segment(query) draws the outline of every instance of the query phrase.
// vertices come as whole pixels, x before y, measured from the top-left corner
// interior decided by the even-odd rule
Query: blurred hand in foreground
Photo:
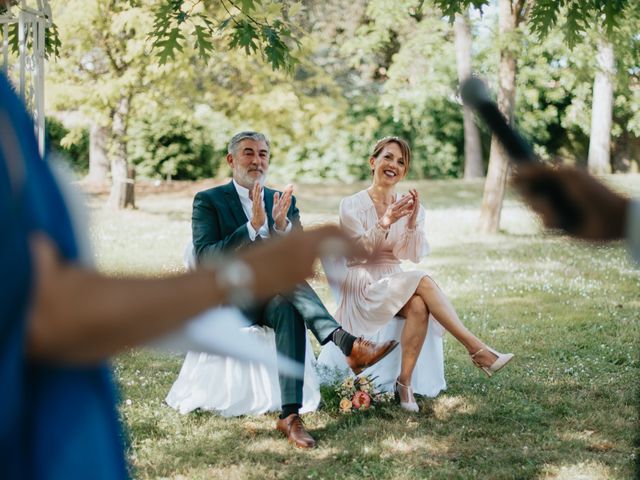
[[[30,317],[28,347],[31,356],[38,359],[78,363],[89,363],[99,361],[127,347],[143,343],[163,335],[180,326],[188,319],[208,308],[228,303],[229,296],[216,277],[216,269],[202,269],[175,277],[148,279],[140,278],[111,278],[61,259],[55,246],[46,235],[34,235],[31,242],[32,256],[36,272],[36,283]],[[245,251],[239,257],[251,270],[253,277],[250,287],[255,300],[262,300],[290,290],[313,273],[314,262],[320,255],[362,255],[361,251],[335,226],[325,226],[313,230],[293,232],[289,235]]]
[[[547,228],[562,229],[574,237],[592,241],[604,241],[621,239],[625,236],[627,212],[629,205],[629,199],[613,191],[588,173],[577,168],[567,167],[554,168],[543,164],[533,164],[529,165],[519,165],[513,179],[513,184],[533,210],[537,212]],[[579,215],[578,221],[572,223],[572,228],[562,227],[567,224],[560,206],[548,194],[550,189],[560,193],[566,206]]]
[[[343,233],[339,227],[332,225],[328,225],[304,231],[297,230],[284,237],[268,242],[256,248],[248,249],[239,257],[251,267],[254,274],[254,294],[256,299],[266,299],[276,294],[288,291],[313,274],[313,266],[316,259],[323,255],[342,256],[366,256],[365,252]]]

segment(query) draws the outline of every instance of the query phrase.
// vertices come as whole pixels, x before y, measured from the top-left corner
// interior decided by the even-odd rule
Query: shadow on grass
[[[582,470],[592,468],[608,472],[607,478],[627,478],[629,471],[619,462],[628,452],[628,447],[610,439],[613,430],[624,428],[625,420],[615,417],[627,415],[628,411],[606,412],[607,407],[616,403],[618,392],[605,384],[590,386],[567,379],[532,382],[522,374],[523,367],[501,375],[501,379],[480,379],[478,371],[467,369],[451,375],[451,384],[460,386],[434,399],[420,399],[421,413],[407,414],[396,406],[386,406],[374,411],[345,415],[324,411],[305,416],[308,427],[318,442],[318,448],[310,451],[295,450],[274,428],[275,416],[224,419],[214,414],[200,413],[180,417],[181,431],[191,430],[196,435],[180,436],[178,441],[167,431],[164,437],[156,431],[150,435],[162,455],[150,466],[145,466],[145,474],[152,476],[174,475],[181,472],[196,472],[204,466],[210,471],[224,472],[231,466],[242,468],[244,478],[285,478],[289,479],[332,478],[356,479],[369,478],[391,479],[446,478],[541,478],[555,467],[583,465]],[[140,448],[145,444],[143,439],[135,447]]]

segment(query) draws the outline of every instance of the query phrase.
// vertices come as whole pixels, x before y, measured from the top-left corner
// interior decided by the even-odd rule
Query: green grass
[[[121,413],[131,435],[129,456],[137,478],[304,479],[336,478],[433,479],[477,478],[496,479],[623,479],[633,477],[638,416],[636,408],[640,362],[638,358],[640,273],[630,262],[622,245],[592,247],[540,232],[537,221],[514,197],[506,197],[500,234],[480,237],[475,231],[482,188],[481,182],[414,182],[427,206],[427,230],[433,253],[419,266],[432,274],[452,300],[465,324],[484,340],[499,349],[512,351],[518,356],[510,366],[490,380],[471,364],[462,347],[449,336],[445,340],[445,371],[449,389],[435,399],[420,399],[421,414],[409,415],[392,405],[363,415],[343,416],[325,407],[304,417],[320,446],[311,452],[292,449],[274,429],[276,415],[225,419],[210,413],[178,414],[162,402],[181,366],[182,358],[139,350],[119,356],[114,363],[122,395]],[[149,190],[138,197],[138,210],[111,215],[98,208],[102,198],[90,198],[93,213],[91,233],[99,269],[113,275],[134,273],[153,276],[181,271],[181,254],[190,234],[190,209],[194,185],[166,192]],[[340,197],[359,190],[363,185],[298,185],[298,197],[305,225],[335,220]],[[616,188],[640,196],[639,176],[607,178]],[[333,305],[320,272],[312,282],[331,309]]]

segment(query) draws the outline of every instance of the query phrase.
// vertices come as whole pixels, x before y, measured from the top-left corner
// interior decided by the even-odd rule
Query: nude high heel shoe
[[[414,398],[412,388],[403,384],[396,379],[395,390],[395,395],[400,404],[401,408],[407,411],[412,412],[419,412],[419,407]],[[403,402],[402,397],[398,390],[398,386],[408,391],[409,397],[411,400],[408,402]]]
[[[483,371],[490,377],[504,367],[515,356],[512,353],[502,354],[494,350],[489,347],[485,347],[480,349],[476,352],[474,354],[470,354],[471,359],[475,366],[479,368]],[[489,366],[485,366],[481,364],[477,361],[475,357],[479,354],[486,350],[497,356],[495,361]]]

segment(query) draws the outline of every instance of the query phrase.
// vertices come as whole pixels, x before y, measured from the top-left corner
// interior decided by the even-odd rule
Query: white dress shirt
[[[268,220],[266,216],[263,225],[256,231],[251,223],[251,221],[253,214],[253,202],[250,198],[248,189],[240,185],[233,178],[233,184],[239,196],[244,213],[249,220],[246,225],[251,241],[254,241],[258,235],[262,238],[269,238],[270,234],[268,226]],[[274,231],[279,234],[283,235],[291,231],[292,224],[287,217],[287,225],[283,231],[278,230],[274,224]],[[264,194],[264,187],[260,193],[262,202],[262,206],[265,211]]]

